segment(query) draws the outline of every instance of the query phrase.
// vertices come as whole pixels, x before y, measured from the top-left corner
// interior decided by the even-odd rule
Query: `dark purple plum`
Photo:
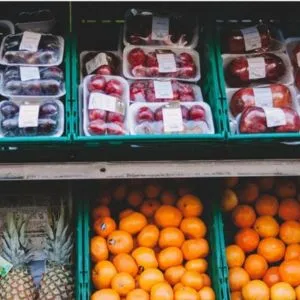
[[[27,82],[23,82],[23,93],[24,95],[28,95],[33,96],[42,95],[42,89],[41,84],[37,81],[38,82],[33,82],[29,81]]]
[[[57,104],[53,102],[47,102],[49,103],[44,103],[44,104],[40,106],[39,113],[39,118],[46,118],[44,117],[52,118],[57,116],[59,108]]]
[[[38,127],[27,127],[25,128],[20,128],[19,131],[20,135],[25,136],[36,136],[38,131],[37,128]]]
[[[41,79],[48,79],[63,80],[63,73],[61,69],[57,67],[50,67],[48,68],[41,68],[40,71]]]
[[[19,107],[14,102],[8,101],[6,101],[1,104],[0,110],[4,118],[10,118],[15,117],[15,116],[19,111]]]
[[[38,120],[38,132],[39,134],[48,135],[53,134],[53,133],[56,129],[58,125],[58,122],[52,119],[48,118],[43,118]]]
[[[59,81],[53,80],[48,80],[41,83],[42,94],[43,93],[45,95],[55,95],[59,94],[61,86],[61,83]]]
[[[5,136],[17,136],[18,134],[18,129],[19,131],[18,124],[18,118],[12,118],[8,119],[5,119],[1,121],[1,127],[3,132]]]
[[[4,85],[4,89],[10,94],[14,95],[18,95],[22,94],[23,91],[22,86],[20,82],[21,81],[17,81],[13,80],[8,82]]]

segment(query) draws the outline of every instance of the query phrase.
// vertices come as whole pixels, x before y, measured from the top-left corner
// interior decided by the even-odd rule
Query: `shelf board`
[[[201,160],[179,161],[130,161],[108,162],[75,162],[53,163],[0,164],[0,181],[21,180],[76,180],[111,179],[155,178],[186,178],[217,177],[224,177],[237,176],[241,177],[254,176],[295,176],[300,175],[300,159],[269,159],[264,160]]]

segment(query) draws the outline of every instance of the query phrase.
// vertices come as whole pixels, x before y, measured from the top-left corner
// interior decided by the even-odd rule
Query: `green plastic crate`
[[[82,48],[74,33],[72,39],[72,93],[73,105],[72,105],[74,129],[75,130],[74,141],[78,143],[91,145],[108,144],[131,144],[138,145],[146,143],[161,143],[180,142],[184,143],[189,142],[194,142],[204,144],[209,144],[221,142],[225,139],[224,121],[222,117],[223,113],[217,92],[219,88],[217,83],[218,79],[216,69],[213,47],[211,37],[207,35],[203,44],[200,56],[202,79],[201,86],[204,99],[211,106],[214,122],[215,130],[215,134],[175,134],[147,135],[130,135],[116,136],[112,135],[94,136],[84,136],[81,131],[80,124],[81,112],[78,93],[79,77],[79,54]],[[105,32],[109,32],[109,28],[114,28],[114,32],[116,31],[115,27],[118,26],[120,32],[122,24],[122,20],[118,20],[106,22],[99,22],[90,20],[89,22],[86,21],[79,25],[82,32],[78,35],[83,36],[96,30],[105,27]],[[101,44],[94,45],[94,50],[101,47]],[[118,39],[117,35],[115,38]],[[99,50],[104,50],[100,48]]]
[[[226,133],[226,137],[230,142],[247,143],[267,143],[272,142],[299,141],[300,137],[300,133],[266,133],[244,134],[235,134],[231,133],[229,124],[229,120],[227,100],[226,94],[225,83],[225,79],[223,69],[223,64],[221,54],[221,43],[219,27],[218,23],[212,29],[211,36],[213,36],[215,53],[215,59],[217,67],[220,100],[221,100],[224,113],[223,117],[225,126]],[[226,21],[223,22],[226,24]]]
[[[211,250],[208,258],[209,266],[208,272],[212,280],[212,286],[216,294],[216,300],[228,300],[230,299],[228,290],[227,277],[224,276],[226,270],[225,259],[224,261],[225,254],[224,237],[220,222],[221,222],[221,215],[217,201],[217,194],[214,192],[216,180],[205,180],[202,187],[201,198],[204,204],[204,212],[203,217],[208,229],[208,233],[207,236]],[[84,214],[83,221],[84,221],[83,228],[84,262],[83,272],[85,276],[84,283],[83,299],[89,299],[93,291],[93,285],[91,281],[91,270],[93,264],[90,259],[90,239],[93,233],[91,226],[91,211],[95,204],[96,195],[95,191],[99,191],[99,185],[93,186],[95,187],[85,185],[85,190],[89,190],[89,198],[85,197],[83,213]],[[120,203],[112,208],[118,210],[120,207]],[[123,205],[122,208],[129,207]],[[204,188],[207,192],[203,193]]]

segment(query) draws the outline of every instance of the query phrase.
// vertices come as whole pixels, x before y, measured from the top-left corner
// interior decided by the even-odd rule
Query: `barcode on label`
[[[38,125],[39,105],[22,105],[20,106],[19,117],[19,128],[35,127],[39,126]]]
[[[164,132],[179,132],[183,131],[183,121],[182,117],[181,108],[179,107],[177,108],[163,108],[162,112],[163,114],[163,120],[164,128]]]
[[[20,75],[21,81],[34,80],[38,80],[40,79],[40,75],[39,68],[37,67],[22,67],[21,65],[20,70]]]
[[[279,108],[263,108],[266,116],[267,127],[275,127],[279,126],[286,125],[286,118],[283,110]]]
[[[169,34],[169,19],[170,18],[153,16],[152,21],[152,32],[151,36],[152,40],[164,40]]]
[[[248,65],[249,79],[259,79],[264,78],[266,77],[266,73],[265,60],[263,57],[252,57],[254,58],[249,58],[247,59]]]
[[[261,107],[273,107],[273,101],[271,88],[253,88],[254,97],[255,103],[256,106]]]
[[[157,54],[157,58],[158,62],[159,72],[163,73],[176,72],[176,63],[175,59],[174,54],[169,53],[167,54]]]
[[[38,50],[39,43],[41,38],[41,34],[38,33],[25,31],[23,34],[19,49],[20,50],[25,50],[35,52]]]
[[[88,74],[90,74],[97,69],[103,65],[109,65],[106,54],[104,53],[98,53],[93,59],[89,60],[86,64],[86,69]]]
[[[250,27],[242,29],[241,30],[242,34],[244,38],[245,48],[246,51],[249,51],[260,48],[262,47],[261,38],[258,30],[256,26],[252,26],[254,27]]]
[[[88,109],[101,109],[106,111],[115,112],[117,111],[117,98],[112,96],[96,92],[94,92],[90,94]]]
[[[173,99],[173,91],[171,81],[158,81],[156,80],[152,83],[154,83],[154,86],[155,98],[160,99]]]

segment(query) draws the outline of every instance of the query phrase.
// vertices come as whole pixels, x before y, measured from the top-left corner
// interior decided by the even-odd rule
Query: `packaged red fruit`
[[[272,84],[268,87],[256,88],[249,87],[240,89],[233,94],[230,101],[230,108],[231,114],[235,117],[245,109],[249,107],[255,106],[264,107],[262,106],[272,107],[276,107],[280,108],[285,107],[290,107],[292,104],[292,97],[289,88],[284,85],[280,84]]]
[[[249,57],[245,56],[242,56],[232,59],[227,66],[225,72],[226,80],[229,86],[234,87],[242,87],[248,85],[252,83],[274,83],[278,81],[287,72],[286,67],[283,59],[279,56],[272,53],[265,53],[263,54],[257,55]]]
[[[239,129],[240,133],[252,133],[281,132],[298,132],[300,129],[300,120],[299,116],[297,112],[291,108],[287,107],[283,108],[265,108],[259,107],[253,106],[255,107],[249,107],[244,110],[240,118],[239,125]]]

